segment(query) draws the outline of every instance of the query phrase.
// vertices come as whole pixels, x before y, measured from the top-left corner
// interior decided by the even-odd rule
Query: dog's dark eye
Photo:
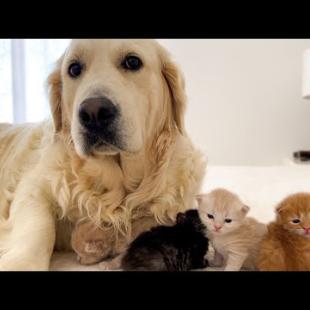
[[[294,219],[293,218],[292,223],[296,224],[300,223],[300,220],[298,219]]]
[[[78,62],[75,62],[71,64],[68,69],[68,74],[73,78],[77,78],[82,72],[82,68],[83,70],[82,64]]]
[[[121,64],[124,69],[132,71],[137,71],[141,68],[143,64],[140,58],[136,56],[129,55],[125,57],[125,58],[122,62],[122,64]]]
[[[232,219],[225,219],[226,224],[227,223],[231,223],[232,221]]]
[[[214,216],[210,214],[207,214],[208,218],[210,219],[214,219]]]

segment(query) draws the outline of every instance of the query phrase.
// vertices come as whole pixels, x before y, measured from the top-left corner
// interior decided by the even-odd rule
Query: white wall
[[[310,149],[310,102],[301,98],[302,54],[305,49],[310,47],[310,40],[290,40],[270,39],[266,40],[248,39],[229,39],[175,40],[161,39],[157,40],[168,48],[184,72],[187,84],[187,91],[189,102],[186,118],[188,131],[195,143],[206,153],[211,164],[228,165],[268,165],[281,164],[284,158],[289,157],[293,151],[300,149]]]

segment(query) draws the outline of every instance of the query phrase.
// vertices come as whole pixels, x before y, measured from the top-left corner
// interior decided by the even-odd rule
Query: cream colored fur
[[[110,227],[111,233],[121,232],[126,236],[130,235],[131,224],[133,220],[145,216],[152,216],[160,223],[165,223],[175,218],[176,213],[192,207],[195,196],[199,191],[204,174],[205,164],[203,157],[193,146],[184,129],[185,94],[182,75],[165,50],[153,40],[73,40],[48,80],[53,121],[18,126],[0,125],[0,270],[48,270],[51,255],[55,246],[63,249],[68,247],[72,227],[76,221],[86,218],[91,219],[96,225]],[[95,152],[90,156],[83,155],[83,145],[77,115],[78,108],[82,101],[98,91],[108,93],[110,97],[116,100],[121,108],[123,136],[126,142],[126,149],[118,152]],[[119,59],[128,52],[134,52],[142,57],[144,67],[139,74],[124,73],[118,66]],[[86,64],[85,75],[81,79],[73,81],[68,77],[67,70],[69,62],[73,57],[81,57]]]
[[[207,236],[210,240],[215,250],[214,258],[209,265],[214,266],[206,270],[217,270],[217,267],[222,266],[225,271],[238,271],[242,268],[250,270],[256,269],[256,264],[260,243],[267,230],[266,225],[246,216],[250,208],[244,205],[237,195],[223,189],[216,189],[207,194],[197,196],[199,205],[198,210],[203,223],[207,226]],[[232,220],[229,223],[225,222],[226,219]],[[211,215],[213,218],[207,217]]]

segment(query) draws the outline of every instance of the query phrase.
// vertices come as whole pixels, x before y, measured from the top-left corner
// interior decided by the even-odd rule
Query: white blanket
[[[294,165],[290,166],[253,167],[223,166],[210,166],[208,167],[203,188],[203,192],[207,192],[215,188],[221,187],[232,191],[239,195],[242,200],[251,208],[249,215],[256,218],[266,224],[274,218],[274,209],[277,203],[285,197],[290,194],[302,191],[310,191],[310,166],[304,165],[300,166]],[[77,261],[74,253],[55,253],[51,265],[51,270],[57,271],[61,271],[65,270],[70,271],[93,271],[100,270],[97,265],[87,266],[80,265]]]

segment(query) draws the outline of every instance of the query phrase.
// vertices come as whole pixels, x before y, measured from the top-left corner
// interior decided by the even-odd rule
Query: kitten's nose
[[[218,231],[223,227],[221,225],[215,224],[214,223],[214,227],[216,231]]]
[[[305,227],[304,230],[306,234],[310,234],[310,227]]]

